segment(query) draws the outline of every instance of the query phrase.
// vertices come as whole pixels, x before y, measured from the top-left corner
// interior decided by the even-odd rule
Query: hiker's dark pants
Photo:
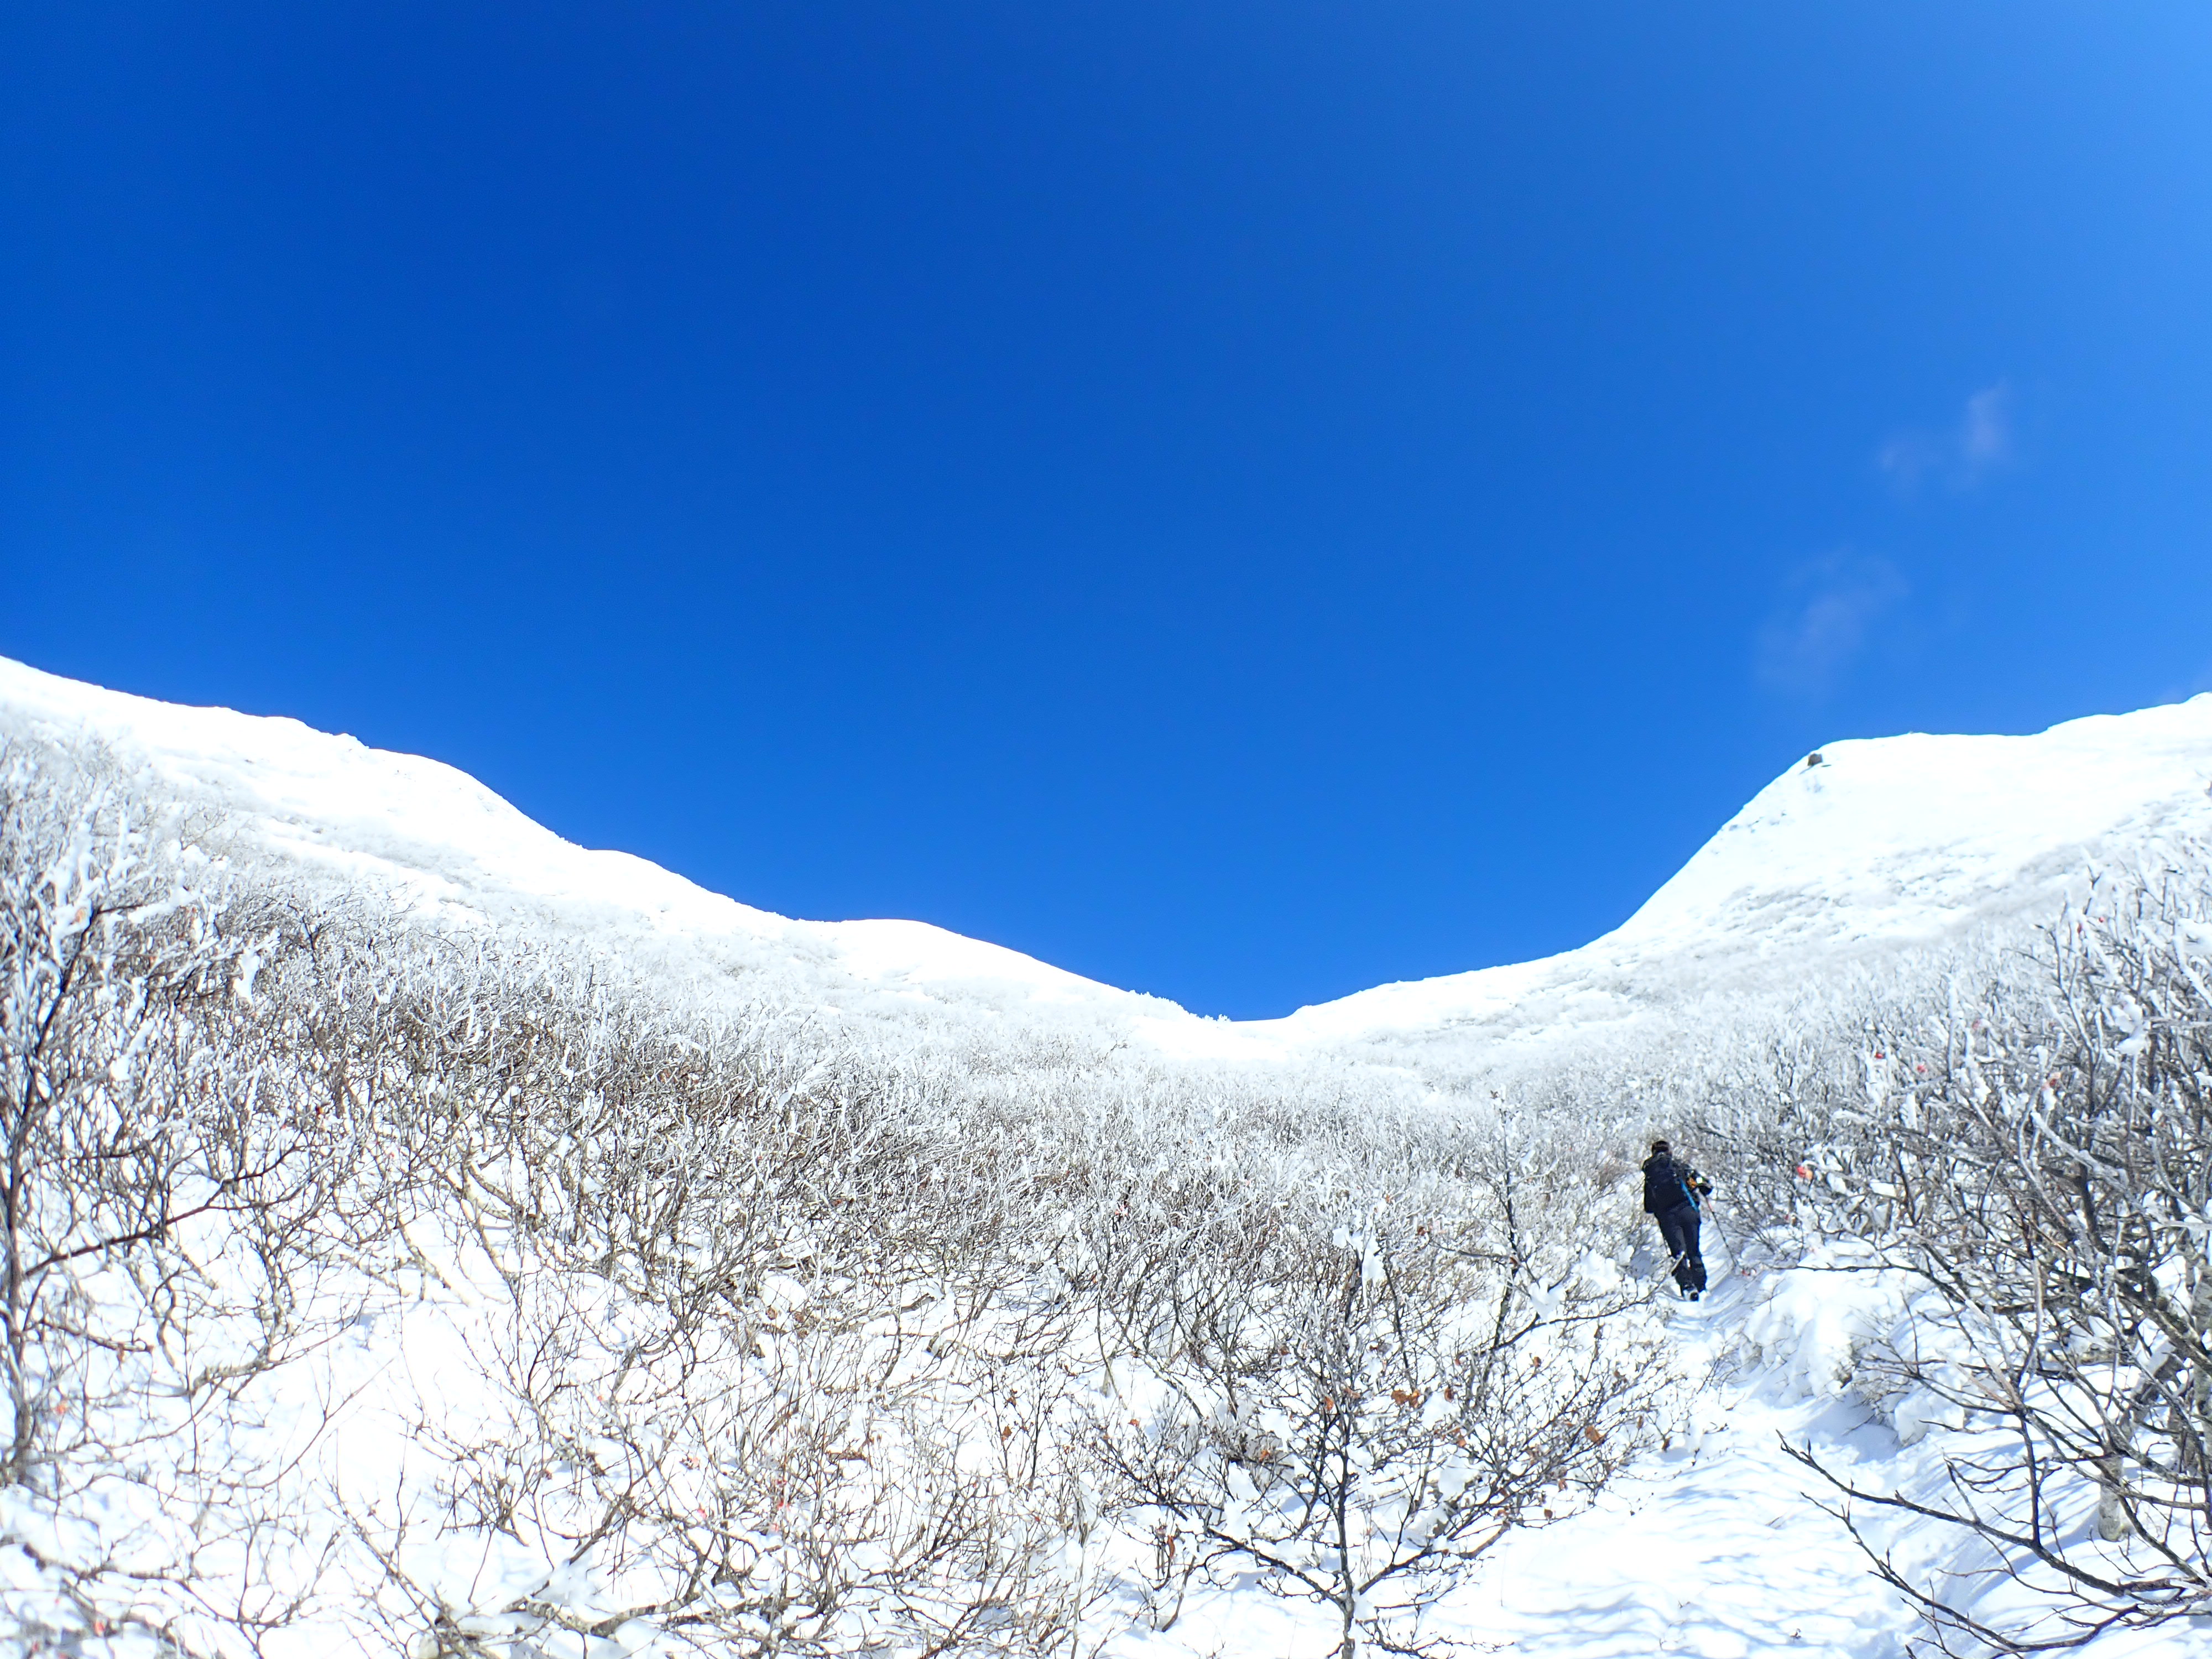
[[[1682,1204],[1656,1217],[1668,1249],[1674,1260],[1674,1274],[1676,1283],[1685,1292],[1694,1291],[1702,1293],[1706,1287],[1706,1272],[1699,1251],[1700,1214],[1695,1205]]]

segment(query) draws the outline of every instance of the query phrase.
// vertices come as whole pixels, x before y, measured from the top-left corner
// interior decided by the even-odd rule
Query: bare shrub
[[[52,1595],[26,1616],[69,1628],[149,1631],[173,1649],[225,1650],[288,1624],[318,1589],[332,1547],[329,1530],[298,1523],[276,1489],[326,1424],[332,1401],[283,1397],[279,1382],[351,1316],[332,1303],[325,1262],[349,1222],[329,1201],[358,1153],[358,1141],[307,1101],[263,973],[301,943],[280,906],[235,892],[222,864],[149,830],[100,775],[13,753],[0,757],[0,1358],[9,1415],[0,1471],[0,1534],[38,1564]]]
[[[112,782],[43,750],[16,757],[0,817],[0,1130],[9,1137],[0,1337],[9,1402],[0,1537],[37,1554],[54,1630],[138,1630],[184,1653],[246,1653],[280,1627],[440,1656],[580,1655],[652,1636],[717,1653],[1085,1653],[1104,1637],[1132,1524],[1161,1551],[1152,1613],[1170,1620],[1170,1585],[1240,1558],[1336,1610],[1346,1639],[1424,1648],[1421,1611],[1505,1529],[1565,1511],[1644,1441],[1664,1375],[1614,1265],[1623,1239],[1589,1202],[1598,1137],[1584,1123],[1553,1133],[1371,1070],[1317,1065],[1297,1077],[1142,1060],[1084,1041],[978,1036],[884,1048],[818,1018],[629,964],[616,950],[410,912],[391,896],[255,862],[209,823],[143,824]]]
[[[1882,1576],[1917,1601],[1942,1638],[2019,1652],[2075,1645],[2109,1628],[2148,1626],[2212,1610],[2212,1262],[2206,1246],[2212,1215],[2212,908],[2200,876],[2171,874],[2151,881],[2107,880],[2028,951],[1955,975],[1946,1000],[1922,999],[1869,1027],[1855,1056],[1864,1092],[1799,1177],[1827,1228],[1865,1241],[1871,1267],[1906,1269],[1922,1288],[1893,1343],[1867,1363],[1878,1385],[1912,1394],[1915,1412],[1959,1430],[1944,1441],[1945,1489],[1920,1494],[1864,1489],[1801,1450],[1800,1457],[1855,1503],[1940,1522],[1976,1541],[2011,1593],[1991,1599],[1975,1578],[1906,1571],[1877,1553]]]
[[[1511,1528],[1541,1523],[1598,1490],[1626,1457],[1653,1440],[1668,1369],[1635,1312],[1644,1293],[1621,1281],[1603,1225],[1590,1221],[1583,1149],[1532,1148],[1500,1126],[1476,1139],[1462,1167],[1359,1206],[1303,1206],[1224,1229],[1228,1248],[1145,1251],[1153,1293],[1124,1301],[1120,1398],[1097,1418],[1093,1443],[1123,1518],[1152,1535],[1155,1553],[1146,1595],[1156,1626],[1172,1624],[1191,1577],[1257,1570],[1267,1589],[1328,1607],[1348,1659],[1364,1641],[1387,1653],[1433,1653],[1447,1646],[1421,1627],[1423,1613]]]
[[[425,957],[392,1005],[416,1036],[426,1161],[451,1291],[475,1261],[487,1304],[458,1319],[476,1396],[422,1401],[405,1441],[433,1454],[434,1490],[381,1504],[349,1492],[347,1512],[386,1582],[377,1620],[437,1653],[470,1654],[641,1626],[715,1652],[831,1654],[878,1651],[1033,1653],[1061,1649],[1077,1594],[1062,1563],[1073,1494],[1048,1419],[1064,1383],[1067,1319],[1029,1307],[997,1245],[1007,1202],[987,1169],[945,1154],[939,1095],[845,1062],[810,1032],[672,1015],[557,957],[497,955],[477,945],[465,975]],[[459,1584],[443,1567],[457,1553],[501,1564]]]

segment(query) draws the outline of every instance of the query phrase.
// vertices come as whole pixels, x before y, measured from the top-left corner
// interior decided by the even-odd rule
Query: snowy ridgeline
[[[2027,737],[1911,736],[1837,744],[1775,778],[1626,924],[1589,945],[1545,960],[1376,988],[1272,1021],[1203,1019],[1167,1001],[1091,981],[1018,952],[911,921],[793,921],[710,892],[636,857],[568,844],[455,769],[273,719],[161,703],[60,678],[0,659],[0,737],[100,755],[134,794],[221,816],[236,842],[302,873],[392,895],[415,916],[520,937],[614,945],[638,974],[722,983],[744,1002],[811,1011],[866,1047],[1124,1046],[1167,1062],[1210,1059],[1310,1073],[1321,1066],[1486,1091],[1498,1076],[1554,1066],[1561,1053],[1648,1052],[1754,1005],[1785,1003],[1800,985],[1996,927],[2048,922],[2090,869],[2160,865],[2162,848],[2212,838],[2212,695],[2123,716],[2082,719]]]
[[[1966,1650],[2092,1634],[2098,1655],[2195,1642],[2205,1571],[2212,1275],[2206,1264],[2212,965],[2203,854],[2179,805],[2144,815],[2158,856],[2071,887],[2039,919],[1912,954],[1852,952],[1721,1019],[1677,986],[1589,1041],[1532,1050],[1516,1027],[1499,1068],[1365,1036],[1344,1047],[1216,1026],[1062,975],[914,978],[893,930],[829,948],[756,911],[720,927],[592,927],[554,853],[533,902],[413,842],[252,810],[161,764],[19,720],[0,772],[0,1110],[7,1146],[0,1651],[93,1654],[1322,1654],[1342,1650],[1901,1654],[1917,1629]],[[1670,1127],[1722,1183],[1714,1297],[1693,1309],[1662,1297],[1633,1165],[1649,1129]]]

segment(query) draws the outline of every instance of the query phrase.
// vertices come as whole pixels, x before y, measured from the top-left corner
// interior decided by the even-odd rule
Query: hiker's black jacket
[[[1642,1165],[1644,1181],[1643,1204],[1644,1212],[1659,1217],[1683,1206],[1695,1204],[1697,1194],[1710,1192],[1710,1185],[1688,1164],[1676,1162],[1668,1153],[1655,1154]]]

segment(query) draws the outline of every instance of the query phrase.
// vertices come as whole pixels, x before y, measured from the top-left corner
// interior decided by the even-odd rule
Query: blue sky
[[[1372,984],[1549,953],[1617,925],[1768,777],[1824,740],[1911,729],[2022,731],[2212,686],[2212,15],[2193,4],[1110,3],[34,5],[6,0],[0,46],[0,653],[130,690],[297,718],[462,766],[568,837],[640,853],[749,902],[801,916],[915,915],[1212,1012],[1267,1015]]]

